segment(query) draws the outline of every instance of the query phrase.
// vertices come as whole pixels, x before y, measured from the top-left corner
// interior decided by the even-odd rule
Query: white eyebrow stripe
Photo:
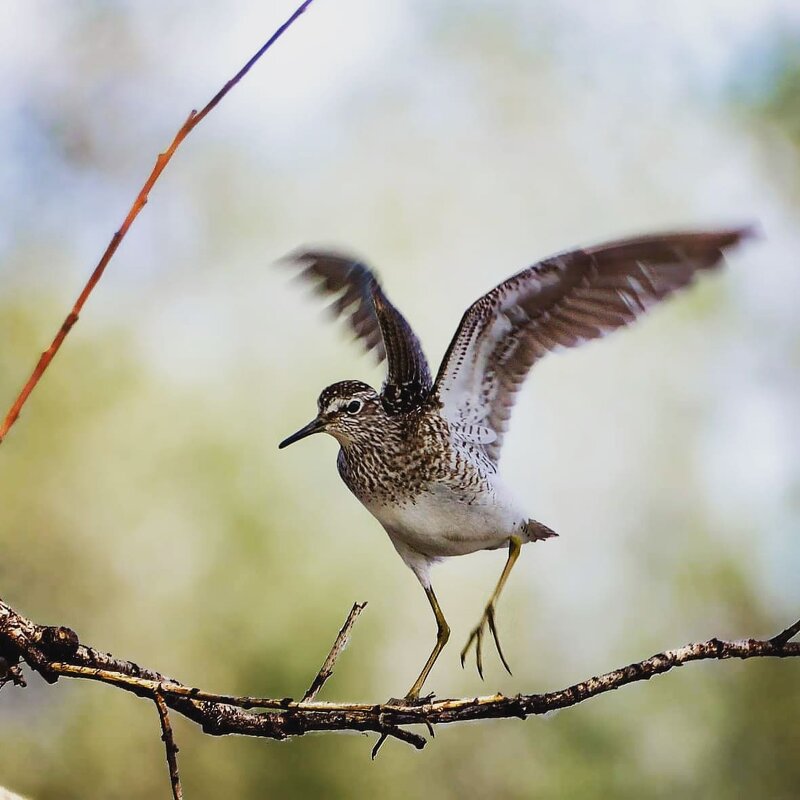
[[[354,394],[348,398],[333,398],[323,410],[323,413],[331,413],[344,411],[351,402],[358,401],[362,407],[367,403],[371,396],[369,392],[365,390]]]

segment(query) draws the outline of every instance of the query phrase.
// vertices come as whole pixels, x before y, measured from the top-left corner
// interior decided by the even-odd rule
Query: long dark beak
[[[317,417],[308,424],[293,434],[282,441],[279,445],[279,450],[313,434],[323,431],[325,427],[325,423],[321,418]]]

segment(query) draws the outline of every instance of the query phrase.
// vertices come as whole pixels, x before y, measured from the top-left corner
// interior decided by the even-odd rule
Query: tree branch
[[[688,662],[705,660],[800,657],[800,643],[787,640],[800,630],[800,621],[771,640],[747,639],[728,641],[715,638],[658,653],[646,659],[553,692],[508,697],[501,694],[454,699],[428,700],[416,706],[394,701],[373,704],[319,702],[312,699],[293,700],[217,694],[186,685],[157,672],[80,644],[77,635],[68,628],[37,626],[0,599],[0,653],[7,675],[22,660],[51,683],[61,676],[96,680],[150,699],[162,698],[164,705],[197,723],[210,735],[240,734],[281,740],[315,731],[369,731],[398,738],[421,750],[427,740],[402,726],[420,724],[432,726],[479,719],[525,717],[577,705],[597,695],[667,672]],[[311,688],[330,672],[363,605],[355,604]]]
[[[192,110],[167,149],[158,155],[154,167],[133,202],[121,226],[114,234],[76,301],[47,350],[42,353],[32,373],[8,411],[0,427],[0,444],[17,420],[25,403],[60,348],[63,342],[77,321],[85,304],[134,221],[147,202],[150,192],[178,148],[191,131],[207,116],[308,7],[314,0],[304,0],[293,13],[229,81],[217,93],[200,112]]]

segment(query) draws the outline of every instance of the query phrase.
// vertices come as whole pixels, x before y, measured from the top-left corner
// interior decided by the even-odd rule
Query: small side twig
[[[389,737],[395,738],[412,746],[418,750],[423,749],[428,742],[424,737],[402,728],[395,726],[386,726],[381,734],[378,744],[373,748],[371,758],[374,759],[382,743]]]
[[[121,226],[114,234],[69,313],[59,329],[47,350],[42,353],[30,376],[9,409],[0,426],[0,444],[17,420],[26,401],[57,353],[66,337],[77,322],[85,304],[134,221],[146,204],[150,192],[178,148],[191,131],[207,116],[308,7],[314,0],[304,0],[292,14],[245,64],[217,93],[200,112],[192,110],[167,149],[158,155],[153,169],[135,198]]]
[[[183,794],[178,768],[177,757],[179,749],[175,743],[167,705],[162,695],[157,692],[152,696],[159,714],[162,732],[161,738],[164,743],[173,796],[173,800],[182,800]]]
[[[302,698],[302,702],[309,702],[313,701],[325,683],[332,674],[334,666],[339,656],[348,644],[350,634],[356,620],[367,604],[366,602],[360,603],[356,602],[350,611],[332,646],[330,651],[318,673]]]
[[[374,746],[371,751],[371,760],[374,761],[379,752],[386,740],[389,734],[387,732],[383,732]]]
[[[787,643],[799,633],[800,633],[800,620],[799,620],[771,639],[770,642],[777,645],[782,645]]]

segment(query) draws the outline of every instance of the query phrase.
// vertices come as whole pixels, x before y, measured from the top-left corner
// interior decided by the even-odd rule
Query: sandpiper
[[[287,259],[324,294],[336,296],[331,308],[346,319],[366,349],[387,362],[387,376],[380,393],[362,381],[346,380],[327,387],[320,393],[316,419],[279,444],[280,449],[314,433],[327,432],[339,441],[338,472],[350,490],[384,527],[398,553],[423,586],[434,614],[438,631],[435,646],[405,698],[417,702],[422,686],[451,633],[431,585],[430,566],[443,558],[508,546],[508,557],[495,589],[461,653],[461,664],[474,643],[478,673],[483,677],[482,642],[488,627],[504,667],[510,671],[496,631],[495,605],[524,543],[548,539],[557,534],[529,516],[498,477],[498,462],[515,397],[533,364],[552,350],[575,346],[627,325],[659,301],[691,283],[696,273],[720,266],[724,252],[750,233],[746,228],[707,231],[670,233],[622,240],[554,255],[515,274],[472,304],[464,314],[433,380],[419,341],[407,321],[387,297],[372,270],[355,257],[319,250],[298,251]]]

